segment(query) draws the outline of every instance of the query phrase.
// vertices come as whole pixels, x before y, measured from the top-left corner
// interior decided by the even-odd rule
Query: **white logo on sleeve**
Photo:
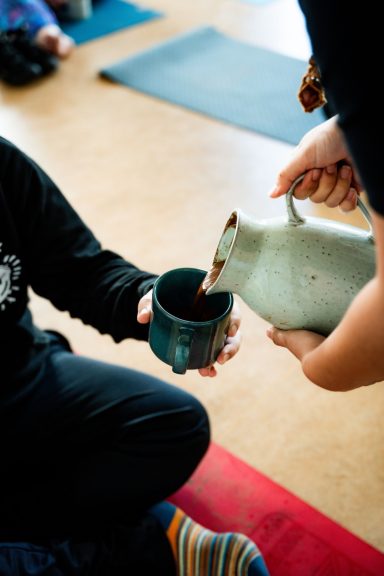
[[[5,310],[7,305],[14,303],[16,299],[13,294],[19,290],[18,280],[21,273],[21,261],[14,255],[7,255],[1,256],[2,249],[2,245],[0,242],[0,311]]]

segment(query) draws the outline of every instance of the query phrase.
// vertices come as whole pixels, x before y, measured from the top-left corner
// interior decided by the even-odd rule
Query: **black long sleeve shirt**
[[[147,339],[148,327],[137,323],[136,318],[138,300],[150,289],[156,277],[138,268],[113,252],[103,249],[95,237],[44,171],[30,158],[7,140],[0,138],[0,358],[5,362],[22,362],[39,339],[40,331],[34,327],[28,307],[28,287],[32,288],[35,293],[51,301],[56,308],[68,312],[73,316],[94,327],[101,333],[109,333],[117,343],[126,338]]]
[[[383,98],[379,87],[381,83],[382,57],[382,19],[379,12],[379,4],[352,2],[344,0],[298,0],[304,13],[315,59],[320,69],[322,79],[332,112],[338,114],[340,126],[372,207],[380,214],[384,214],[384,189],[382,140],[384,136],[383,127]]]

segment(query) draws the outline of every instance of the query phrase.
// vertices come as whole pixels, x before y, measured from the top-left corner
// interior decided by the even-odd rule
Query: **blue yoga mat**
[[[137,24],[162,16],[160,12],[154,11],[123,0],[94,0],[93,5],[93,13],[91,17],[85,20],[67,21],[60,22],[62,29],[75,40],[76,44],[81,44],[100,37]]]
[[[234,125],[270,136],[296,145],[307,131],[324,120],[326,116],[319,110],[309,114],[303,111],[297,98],[297,94],[303,74],[308,70],[306,62],[238,41],[221,33],[212,27],[203,27],[178,37],[103,69],[100,74],[109,79],[140,91],[205,114]]]

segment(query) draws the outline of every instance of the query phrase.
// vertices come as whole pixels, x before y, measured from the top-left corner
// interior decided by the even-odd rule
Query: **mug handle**
[[[173,364],[172,371],[177,374],[184,374],[187,370],[191,348],[192,343],[194,335],[194,330],[189,328],[181,327],[180,330],[176,347],[174,360]]]
[[[286,204],[288,216],[288,220],[290,224],[294,225],[298,225],[303,224],[305,220],[298,212],[293,202],[294,194],[296,187],[304,178],[305,174],[302,174],[295,180],[288,191],[286,195]],[[369,211],[365,204],[358,195],[357,201],[357,205],[362,213],[369,227],[369,231],[368,235],[373,242],[374,237],[373,235],[372,220]]]

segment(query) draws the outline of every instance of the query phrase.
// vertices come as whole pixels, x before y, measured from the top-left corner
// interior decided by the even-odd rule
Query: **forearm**
[[[102,251],[88,262],[87,259],[78,263],[79,267],[83,267],[82,279],[77,286],[66,286],[65,290],[57,289],[52,291],[50,300],[59,309],[66,310],[74,317],[79,318],[86,324],[90,324],[103,334],[109,334],[117,343],[129,337],[141,340],[148,340],[148,326],[143,326],[137,322],[137,309],[139,301],[152,287],[157,277],[137,268],[110,251]],[[89,265],[93,259],[95,267]]]

